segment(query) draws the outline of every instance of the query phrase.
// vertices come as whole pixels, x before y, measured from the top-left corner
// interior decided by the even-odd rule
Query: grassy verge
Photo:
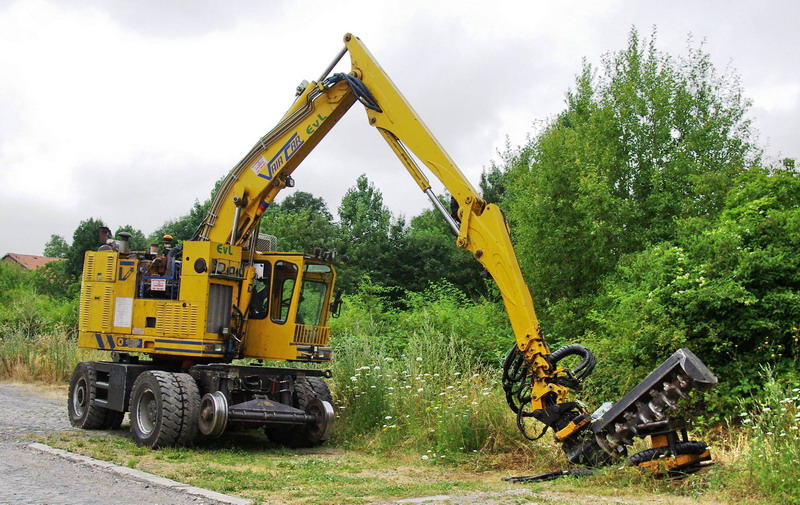
[[[656,481],[632,469],[610,468],[595,476],[581,479],[567,478],[552,482],[528,484],[513,484],[502,481],[502,477],[538,473],[544,468],[534,462],[528,466],[508,455],[500,459],[494,454],[479,453],[460,463],[433,463],[403,451],[392,453],[329,446],[315,449],[289,450],[270,443],[258,432],[231,433],[220,439],[198,441],[193,448],[172,448],[155,451],[134,446],[124,431],[110,433],[68,432],[40,438],[42,442],[52,446],[156,474],[185,483],[247,498],[257,503],[277,503],[295,505],[311,503],[344,504],[382,503],[407,498],[441,495],[472,495],[471,503],[535,503],[556,505],[582,503],[670,504],[726,503],[693,491],[687,482]],[[531,490],[536,496],[513,494],[521,490]],[[492,493],[506,493],[496,497]]]
[[[43,442],[53,446],[157,474],[189,484],[248,498],[258,503],[371,503],[417,496],[502,490],[508,487],[500,479],[504,472],[419,464],[419,459],[402,454],[395,455],[329,447],[316,449],[290,450],[270,444],[259,432],[234,434],[215,440],[203,439],[190,448],[171,448],[156,451],[135,447],[123,431],[112,434],[92,434],[85,432],[70,432],[43,438]]]

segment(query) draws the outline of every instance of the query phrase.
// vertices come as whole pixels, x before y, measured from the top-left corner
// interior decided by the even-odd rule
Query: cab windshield
[[[296,324],[312,325],[317,326],[321,325],[328,291],[328,286],[332,275],[330,267],[326,265],[312,264],[306,264],[304,268],[304,272],[301,290],[301,294],[296,319]]]

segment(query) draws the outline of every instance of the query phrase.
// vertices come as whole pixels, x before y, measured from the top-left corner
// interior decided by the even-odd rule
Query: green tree
[[[506,154],[509,198],[508,213],[515,235],[519,257],[537,299],[558,332],[572,338],[580,334],[584,315],[604,276],[614,271],[619,258],[675,236],[677,232],[676,220],[686,215],[712,221],[724,207],[724,197],[738,174],[757,161],[760,153],[751,142],[750,122],[745,117],[748,106],[735,75],[717,75],[708,55],[699,48],[690,48],[688,58],[674,58],[657,50],[655,32],[645,44],[633,29],[626,49],[606,56],[599,70],[585,63],[573,89],[567,93],[567,108],[527,145]]]
[[[282,212],[298,212],[306,210],[312,213],[318,214],[328,221],[332,221],[333,217],[323,198],[319,197],[314,197],[312,193],[301,191],[297,191],[286,197],[280,205]]]
[[[53,234],[45,245],[43,253],[43,256],[47,257],[66,258],[69,251],[69,245],[63,237]]]
[[[727,194],[726,207],[711,224],[695,216],[677,221],[678,232],[674,241],[656,244],[622,259],[614,274],[606,277],[591,314],[592,330],[585,340],[609,364],[600,375],[604,389],[621,393],[634,384],[676,348],[687,345],[727,383],[725,390],[718,392],[728,406],[759,391],[757,376],[766,362],[779,372],[797,371],[800,352],[797,329],[800,318],[800,174],[792,170],[752,169],[737,179],[737,185]],[[617,370],[632,370],[621,378]]]
[[[390,245],[391,213],[383,203],[381,192],[363,174],[356,180],[356,185],[347,190],[338,209],[340,220],[338,224],[339,232],[339,253],[348,257],[348,263],[340,269],[342,286],[346,289],[354,289],[359,279],[364,275],[369,276],[379,283],[386,285],[387,277],[382,259]]]
[[[286,209],[282,203],[281,205],[272,205],[262,217],[261,222],[261,231],[278,237],[278,249],[285,251],[295,251],[309,253],[318,247],[328,250],[335,249],[337,242],[337,230],[325,214],[310,208],[298,207]]]
[[[355,186],[348,189],[343,198],[338,210],[340,218],[339,226],[348,241],[354,241],[357,245],[370,238],[384,237],[388,235],[391,219],[391,213],[383,203],[382,193],[368,180],[367,175],[363,174],[358,177]]]
[[[74,280],[78,280],[83,270],[84,255],[86,251],[97,250],[100,245],[98,230],[101,226],[105,226],[102,220],[94,218],[90,218],[80,222],[73,235],[72,243],[67,254],[65,270],[68,276]]]
[[[75,281],[72,277],[67,274],[67,261],[53,261],[37,269],[33,274],[33,284],[37,293],[50,296],[55,298],[70,299],[77,299],[80,289],[80,283]]]
[[[456,246],[455,238],[448,225],[436,209],[429,209],[414,217],[402,241],[402,251],[397,256],[398,284],[409,290],[419,292],[443,280],[447,281],[469,295],[475,296],[486,293],[486,284],[481,275],[482,268],[470,253]]]

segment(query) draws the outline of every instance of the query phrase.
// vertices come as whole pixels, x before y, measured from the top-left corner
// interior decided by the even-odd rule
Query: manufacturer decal
[[[216,247],[216,250],[218,254],[224,254],[230,256],[234,256],[233,246],[229,245],[218,244]]]
[[[134,270],[135,263],[128,261],[121,261],[120,264],[118,278],[121,281],[125,281],[133,274]]]
[[[310,135],[314,133],[319,127],[326,118],[327,120],[327,116],[323,116],[322,114],[318,114],[316,119],[312,124],[307,125],[306,129],[306,133]]]
[[[267,164],[267,174],[261,173],[263,166],[257,171],[257,175],[271,181],[275,173],[284,166],[304,143],[305,141],[300,138],[299,134],[296,131],[293,136],[283,145],[279,151]],[[255,164],[252,168],[255,170]],[[258,164],[259,160],[255,162]]]
[[[142,348],[142,340],[134,338],[128,338],[118,337],[117,340],[117,347],[138,348]]]

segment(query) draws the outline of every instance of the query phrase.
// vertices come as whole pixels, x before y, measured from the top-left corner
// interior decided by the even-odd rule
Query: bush
[[[379,335],[389,353],[398,354],[404,352],[413,335],[426,335],[430,338],[453,339],[455,346],[468,349],[481,365],[499,366],[506,352],[515,342],[505,309],[501,303],[484,299],[477,301],[471,300],[459,289],[447,281],[432,284],[423,292],[404,292],[393,305],[387,299],[396,297],[396,291],[364,280],[356,294],[345,297],[345,308],[341,317],[333,320],[331,325],[334,334],[351,335]]]
[[[0,362],[0,378],[29,381],[62,382],[69,378],[76,363],[89,353],[77,349],[75,333],[77,328],[78,304],[76,296],[51,296],[40,293],[36,288],[43,282],[51,286],[60,286],[51,282],[51,275],[59,270],[48,270],[44,276],[37,272],[27,272],[13,265],[0,264]]]

